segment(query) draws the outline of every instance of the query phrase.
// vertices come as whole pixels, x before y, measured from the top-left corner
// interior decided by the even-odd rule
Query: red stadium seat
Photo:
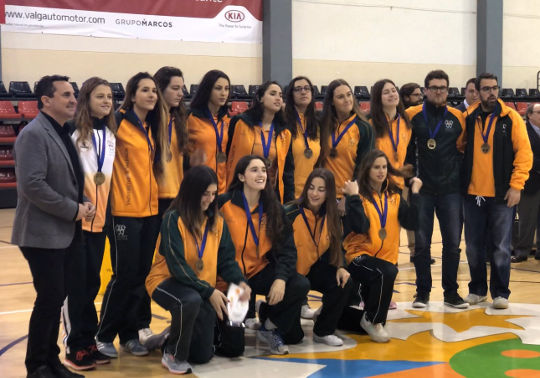
[[[370,112],[370,102],[360,102],[359,104],[360,108],[363,112],[368,113]]]
[[[1,119],[20,118],[21,116],[20,114],[16,112],[11,102],[12,101],[0,101],[0,117]]]
[[[229,116],[234,116],[241,113],[245,111],[249,108],[249,106],[248,102],[242,101],[233,101],[231,104],[231,108],[229,112]]]
[[[516,110],[516,107],[514,103],[512,102],[505,102],[506,106],[507,106],[515,110]]]
[[[37,105],[37,101],[19,101],[18,104],[18,108],[19,114],[20,114],[25,118],[32,118],[36,117],[39,112]]]
[[[322,111],[323,109],[323,103],[322,101],[318,101],[316,102],[315,103],[315,111]]]
[[[524,116],[526,112],[527,108],[529,104],[525,102],[517,102],[516,105],[516,109],[521,116]]]

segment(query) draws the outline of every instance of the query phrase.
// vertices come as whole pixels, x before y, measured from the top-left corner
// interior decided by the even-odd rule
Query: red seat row
[[[0,119],[6,119],[29,118],[34,118],[39,112],[37,105],[37,101],[18,101],[18,111],[16,111],[11,101],[0,101]]]

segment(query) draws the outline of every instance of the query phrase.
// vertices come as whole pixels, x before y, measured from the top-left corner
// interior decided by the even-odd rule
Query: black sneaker
[[[111,358],[108,356],[100,352],[97,348],[96,344],[91,344],[87,349],[88,352],[90,356],[97,365],[102,365],[110,363]]]
[[[52,372],[56,378],[84,378],[84,375],[79,374],[71,371],[61,364],[57,364],[59,365],[51,365],[50,368]]]
[[[445,295],[444,300],[444,304],[448,306],[460,309],[468,308],[469,307],[469,303],[465,302],[460,295],[456,292],[448,295]]]
[[[429,302],[429,297],[430,299],[429,293],[424,294],[422,293],[418,293],[417,292],[416,297],[412,304],[413,308],[426,308]]]
[[[96,364],[91,357],[89,352],[85,349],[80,349],[78,350],[74,350],[69,353],[66,353],[66,357],[63,364],[75,370],[88,370],[96,368]]]

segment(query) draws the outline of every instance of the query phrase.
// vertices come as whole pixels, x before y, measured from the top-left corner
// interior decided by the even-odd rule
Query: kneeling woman
[[[284,344],[294,344],[302,341],[303,333],[300,323],[300,312],[303,301],[309,289],[309,281],[296,272],[296,251],[291,227],[267,177],[267,167],[263,158],[255,155],[248,155],[241,158],[235,168],[234,177],[227,193],[219,197],[220,208],[228,225],[236,250],[236,260],[245,275],[254,294],[266,295],[267,303],[257,302],[259,318],[262,325],[257,334],[261,341],[268,343],[272,354],[288,354],[288,347]]]
[[[316,168],[309,176],[298,200],[286,207],[286,213],[293,226],[295,243],[297,250],[297,271],[308,278],[312,289],[323,293],[321,310],[315,321],[313,332],[313,338],[315,342],[336,346],[340,346],[344,342],[334,332],[353,284],[349,280],[350,274],[343,266],[343,257],[341,249],[341,221],[338,214],[336,198],[334,175],[328,170],[323,168]]]
[[[205,363],[212,358],[214,351],[214,326],[216,319],[223,320],[227,315],[227,297],[215,288],[216,278],[219,274],[225,281],[237,283],[244,289],[244,298],[248,299],[251,292],[234,258],[234,248],[226,225],[223,219],[218,213],[215,199],[217,191],[217,177],[210,167],[198,166],[189,170],[183,180],[178,195],[173,201],[169,210],[164,216],[160,235],[161,239],[154,263],[146,280],[146,287],[153,300],[172,314],[170,335],[163,354],[162,363],[172,373],[182,374],[192,371],[187,360],[197,363]]]
[[[347,196],[346,213],[344,220],[344,240],[343,245],[346,251],[346,258],[351,276],[361,284],[361,292],[364,303],[364,313],[360,324],[374,342],[388,342],[390,337],[384,326],[393,290],[394,281],[398,271],[396,265],[398,257],[400,226],[412,230],[417,227],[418,215],[416,204],[422,183],[420,179],[414,177],[409,180],[411,187],[410,206],[402,198],[393,177],[401,175],[389,163],[385,154],[379,150],[374,150],[367,154],[361,165],[357,181],[349,181],[345,183],[344,192]]]

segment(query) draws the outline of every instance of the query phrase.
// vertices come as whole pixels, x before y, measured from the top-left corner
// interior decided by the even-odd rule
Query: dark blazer
[[[534,194],[540,190],[540,137],[533,128],[533,127],[527,120],[526,125],[527,131],[533,154],[533,165],[529,173],[529,177],[525,184],[524,191],[525,194]]]
[[[75,219],[78,209],[78,185],[74,170],[67,150],[59,135],[44,115],[40,112],[19,134],[16,140],[14,148],[15,167],[18,197],[11,242],[19,246],[52,249],[61,249],[66,248],[71,244],[75,230]]]
[[[462,112],[466,111],[467,108],[466,107],[464,102],[460,103],[458,106],[454,107]]]

